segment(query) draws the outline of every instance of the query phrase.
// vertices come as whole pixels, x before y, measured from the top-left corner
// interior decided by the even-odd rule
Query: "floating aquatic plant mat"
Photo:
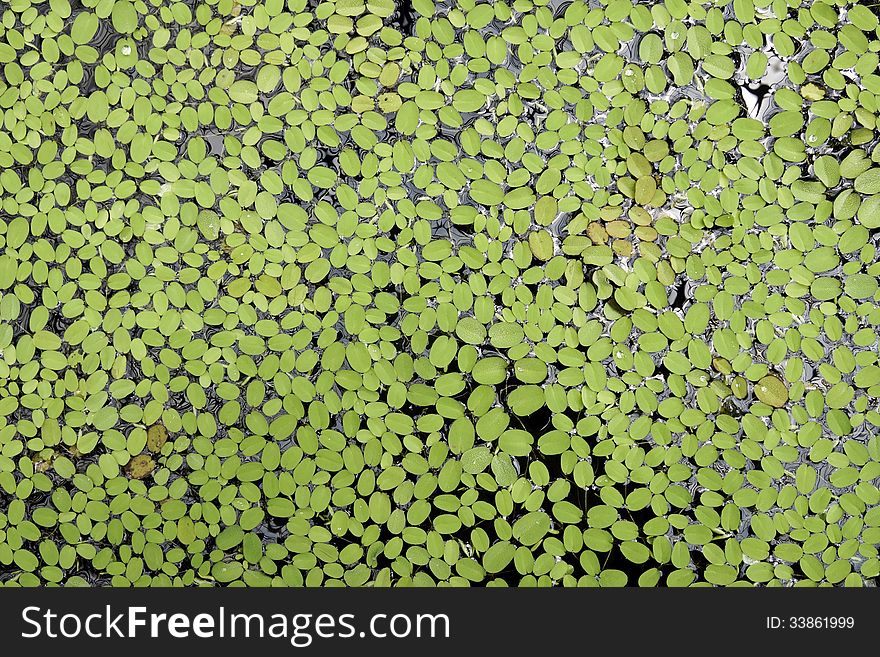
[[[880,438],[878,339],[880,193],[878,17],[873,3],[783,0],[716,2],[392,0],[9,0],[0,9],[0,580],[9,585],[472,585],[487,586],[874,585],[880,570]]]

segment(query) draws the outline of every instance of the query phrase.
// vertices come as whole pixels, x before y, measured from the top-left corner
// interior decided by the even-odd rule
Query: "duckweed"
[[[880,224],[880,151],[877,140],[880,36],[877,8],[844,0],[633,1],[629,0],[16,0],[0,9],[0,578],[7,586],[875,586],[880,569],[880,412],[878,228]]]

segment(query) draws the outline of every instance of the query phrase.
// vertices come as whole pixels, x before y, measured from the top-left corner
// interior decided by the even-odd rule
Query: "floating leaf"
[[[788,389],[783,381],[774,375],[769,375],[764,377],[755,384],[755,393],[759,400],[766,404],[777,408],[785,405],[789,399],[789,394]]]
[[[144,453],[133,457],[126,466],[126,472],[131,479],[143,479],[151,475],[156,465],[152,458]]]

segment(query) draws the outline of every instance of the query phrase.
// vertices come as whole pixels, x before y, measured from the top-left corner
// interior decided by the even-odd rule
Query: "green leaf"
[[[128,0],[116,0],[111,11],[111,19],[113,27],[117,32],[124,34],[132,34],[138,26],[138,16],[133,4]]]
[[[483,566],[488,574],[498,574],[508,567],[513,560],[516,550],[515,546],[507,541],[501,541],[492,545],[485,553],[483,557]]]
[[[547,533],[550,529],[551,521],[550,516],[542,512],[530,512],[518,519],[513,526],[513,537],[526,546],[536,545]]]

